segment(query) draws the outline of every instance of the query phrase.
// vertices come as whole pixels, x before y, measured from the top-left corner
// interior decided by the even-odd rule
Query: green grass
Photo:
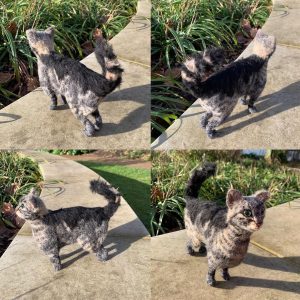
[[[271,197],[267,204],[267,208],[287,202],[300,197],[300,174],[290,171],[279,163],[275,162],[269,164],[263,159],[256,159],[252,157],[244,157],[233,151],[170,151],[166,152],[152,152],[152,179],[151,196],[152,206],[154,210],[151,221],[151,234],[155,235],[171,231],[171,230],[184,228],[183,221],[183,211],[185,206],[184,195],[184,191],[189,174],[192,169],[205,161],[216,161],[218,168],[216,176],[206,181],[203,185],[200,192],[200,196],[208,200],[215,201],[220,204],[225,204],[226,193],[230,187],[240,190],[245,195],[249,195],[260,189],[265,189],[269,190]]]
[[[270,12],[272,0],[170,0],[168,1],[152,0],[152,38],[151,54],[152,56],[152,112],[151,116],[152,124],[152,140],[156,138],[178,118],[191,104],[191,97],[186,97],[185,93],[182,93],[182,86],[177,75],[172,72],[186,57],[189,54],[195,51],[200,51],[208,47],[215,46],[224,48],[228,57],[236,57],[236,53],[240,53],[244,46],[238,42],[237,36],[242,35],[248,38],[249,34],[243,26],[244,20],[247,20],[252,28],[262,27]]]
[[[32,187],[36,187],[39,191],[43,180],[39,170],[38,164],[28,158],[24,157],[20,157],[17,153],[4,151],[0,151],[0,207],[1,209],[4,202],[9,203],[16,207],[20,198],[28,193]],[[0,208],[0,218],[6,225],[13,227],[11,223],[5,219]]]
[[[130,167],[119,165],[103,165],[98,163],[87,161],[78,161],[82,164],[91,169],[97,173],[115,187],[118,187],[124,198],[131,207],[148,230],[150,233],[150,219],[151,215],[150,196],[150,170]]]
[[[92,42],[92,33],[95,28],[101,28],[108,40],[124,28],[136,11],[137,0],[122,0],[118,1],[110,0],[70,0],[66,1],[60,0],[5,0],[0,2],[0,72],[9,73],[13,78],[1,86],[0,91],[0,105],[8,104],[17,98],[27,86],[29,80],[36,76],[36,58],[31,52],[25,36],[25,31],[30,28],[45,29],[50,26],[55,26],[56,30],[55,39],[56,51],[78,59],[84,57],[84,44]],[[12,93],[12,86],[16,84],[20,88]]]

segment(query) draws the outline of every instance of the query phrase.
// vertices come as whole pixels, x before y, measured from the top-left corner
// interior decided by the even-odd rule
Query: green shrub
[[[0,151],[0,207],[1,209],[4,203],[11,203],[15,207],[16,207],[20,198],[28,193],[33,186],[38,190],[42,189],[41,188],[41,183],[43,179],[40,173],[38,165],[30,159],[25,157],[21,157],[16,153],[12,152]],[[0,209],[0,218],[6,225],[12,225],[4,218]]]

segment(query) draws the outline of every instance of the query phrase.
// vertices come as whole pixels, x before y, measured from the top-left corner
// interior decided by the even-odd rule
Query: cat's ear
[[[265,190],[262,190],[258,191],[254,194],[256,199],[257,199],[264,202],[268,200],[270,196],[269,192]]]
[[[30,192],[29,193],[30,196],[38,196],[38,194],[36,190],[34,189],[36,188],[31,188]]]
[[[54,27],[50,26],[52,27],[48,27],[45,31],[47,34],[51,35],[52,38],[54,35]]]
[[[243,196],[240,191],[233,189],[229,189],[231,190],[228,190],[226,198],[226,203],[229,208],[232,208],[235,202],[242,200]]]

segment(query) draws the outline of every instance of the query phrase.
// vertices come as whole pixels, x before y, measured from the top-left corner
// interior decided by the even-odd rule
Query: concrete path
[[[211,300],[220,299],[259,300],[263,299],[276,300],[287,299],[291,300],[300,298],[300,252],[299,231],[300,221],[299,216],[300,200],[267,209],[265,223],[260,231],[254,234],[248,253],[243,263],[239,266],[230,270],[231,280],[226,283],[217,272],[216,276],[217,284],[215,288],[209,287],[205,281],[207,269],[207,258],[202,256],[194,257],[185,253],[186,234],[184,230],[152,238],[151,243],[152,250],[151,265],[151,291],[152,299],[176,299],[185,300],[200,299]]]
[[[109,260],[104,263],[100,263],[93,254],[85,252],[76,244],[62,248],[62,254],[63,270],[55,272],[47,257],[41,253],[31,235],[30,227],[26,222],[0,260],[0,276],[1,290],[0,299],[145,299],[149,299],[150,291],[149,281],[150,239],[147,230],[123,198],[121,206],[111,220],[109,226],[109,231],[105,246],[109,251]],[[24,152],[23,154],[31,157],[39,163],[44,179],[44,183],[41,196],[48,208],[53,209],[80,205],[90,207],[103,206],[106,202],[102,196],[89,192],[89,181],[99,177],[96,173],[77,163],[60,157],[40,152]]]
[[[257,104],[258,113],[254,115],[248,115],[245,106],[238,104],[229,118],[224,124],[218,127],[218,137],[212,140],[208,138],[199,125],[199,117],[203,111],[198,100],[156,140],[152,145],[152,149],[245,149],[249,148],[284,149],[300,148],[300,140],[294,137],[300,136],[300,39],[299,35],[300,25],[300,2],[296,0],[274,0],[274,8],[263,29],[267,33],[275,35],[278,47],[271,59],[268,68],[268,83]],[[251,45],[250,45],[241,56],[245,57],[251,54]]]
[[[49,100],[39,88],[23,97],[0,111],[0,148],[28,149],[53,148],[78,149],[144,149],[149,148],[150,138],[150,11],[150,0],[139,0],[138,5],[138,10],[136,15],[126,27],[110,41],[120,59],[121,63],[125,70],[122,86],[107,97],[104,102],[100,104],[99,109],[103,119],[103,128],[98,132],[96,137],[89,138],[84,136],[80,122],[73,116],[70,110],[64,107],[56,111],[49,111]],[[95,71],[100,72],[101,68],[97,63],[93,53],[81,61]]]

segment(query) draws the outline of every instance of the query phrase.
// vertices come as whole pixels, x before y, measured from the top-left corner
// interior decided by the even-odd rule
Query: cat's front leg
[[[108,258],[108,253],[107,249],[104,248],[103,245],[101,245],[96,253],[96,255],[99,261],[103,261],[102,262],[107,260]]]
[[[195,253],[193,246],[192,240],[188,240],[187,244],[186,245],[186,249],[188,254],[190,255],[194,255]]]
[[[50,106],[50,110],[55,110],[57,107],[57,97],[55,93],[48,85],[41,83],[41,86],[45,94],[50,97],[51,102]]]
[[[53,264],[55,272],[56,271],[58,271],[62,269],[62,267],[59,255],[58,253],[53,254],[52,252],[52,254],[48,254],[49,257],[52,264]]]
[[[225,268],[221,270],[221,274],[222,278],[226,281],[230,280],[230,276],[228,270],[228,268]]]
[[[80,121],[83,125],[84,127],[84,134],[89,137],[93,136],[95,133],[95,128],[91,121],[89,120],[87,116],[85,116],[81,113],[79,111],[77,107],[71,107],[71,110],[73,113]]]
[[[98,109],[96,109],[92,114],[92,115],[95,119],[95,123],[94,128],[95,126],[95,130],[100,130],[102,126],[102,118]]]
[[[211,286],[215,286],[216,283],[215,276],[216,269],[209,264],[208,272],[207,277],[207,284]]]
[[[200,116],[200,126],[204,129],[205,129],[208,123],[208,120],[212,117],[212,113],[210,112],[206,112]]]

